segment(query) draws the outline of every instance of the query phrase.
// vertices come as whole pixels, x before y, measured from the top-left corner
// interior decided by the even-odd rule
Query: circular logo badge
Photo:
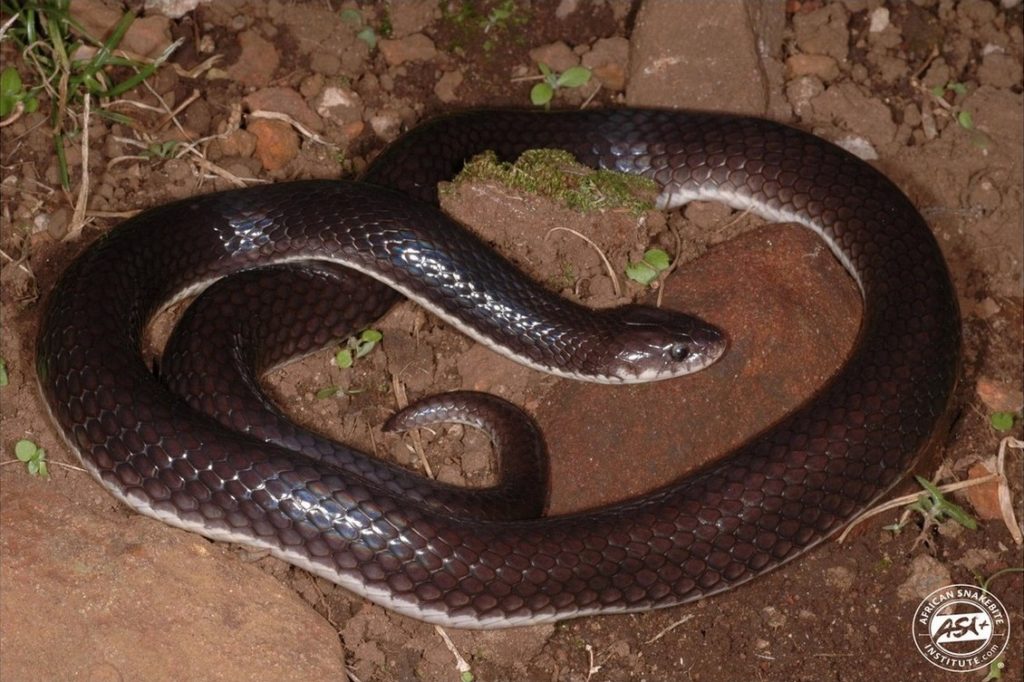
[[[913,626],[913,637],[918,650],[928,661],[943,669],[956,672],[967,672],[986,667],[1001,654],[1008,644],[1010,629],[1008,614],[997,598],[989,592],[977,586],[957,584],[935,590],[922,601],[915,612]]]

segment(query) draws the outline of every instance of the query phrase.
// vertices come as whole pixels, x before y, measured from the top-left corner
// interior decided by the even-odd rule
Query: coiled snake
[[[823,140],[784,125],[751,118],[654,110],[621,109],[572,112],[471,111],[422,124],[382,153],[359,182],[298,182],[234,191],[182,201],[143,212],[102,237],[68,268],[49,298],[38,341],[38,379],[54,419],[89,471],[113,494],[140,512],[206,536],[261,548],[399,612],[428,621],[464,627],[500,627],[605,612],[637,611],[679,604],[728,589],[785,562],[827,537],[894,484],[927,444],[945,412],[956,381],[960,343],[959,316],[952,285],[940,249],[923,219],[895,185],[865,163]],[[719,355],[725,343],[717,331],[689,318],[634,307],[593,315],[536,288],[433,209],[437,182],[451,176],[471,154],[491,148],[505,159],[536,146],[566,149],[586,164],[646,175],[660,184],[665,208],[704,198],[806,226],[820,235],[859,284],[866,305],[858,342],[845,366],[809,403],[711,467],[634,500],[588,512],[552,518],[491,519],[400,496],[396,489],[344,469],[344,463],[308,458],[230,431],[208,417],[196,415],[153,376],[138,355],[140,333],[150,316],[166,302],[230,272],[295,261],[331,260],[389,283],[477,338],[525,363],[570,375],[598,375],[609,381],[647,379],[699,368]]]

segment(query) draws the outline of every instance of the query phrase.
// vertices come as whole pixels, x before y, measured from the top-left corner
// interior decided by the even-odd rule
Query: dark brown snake
[[[929,443],[943,419],[957,378],[960,343],[959,314],[946,264],[927,225],[898,187],[866,163],[808,133],[763,120],[709,114],[623,109],[558,113],[495,111],[448,116],[421,126],[378,156],[360,183],[324,182],[288,183],[199,197],[146,211],[103,236],[69,267],[50,296],[38,343],[38,374],[43,393],[59,427],[91,473],[114,495],[141,512],[203,535],[260,548],[411,617],[454,626],[487,628],[550,621],[588,614],[644,610],[684,603],[733,587],[791,559],[829,536],[891,487]],[[314,260],[336,261],[388,282],[486,343],[533,366],[560,367],[563,374],[605,373],[610,381],[649,371],[623,369],[623,358],[660,337],[690,339],[661,346],[676,361],[714,361],[723,340],[698,322],[636,307],[592,315],[534,287],[432,208],[438,181],[449,178],[471,154],[490,148],[506,159],[535,146],[566,149],[588,165],[644,174],[662,185],[661,204],[670,208],[694,199],[717,200],[774,219],[798,222],[819,234],[858,282],[865,304],[859,339],[848,361],[821,391],[800,409],[708,468],[636,499],[582,514],[521,520],[486,520],[402,495],[329,459],[310,458],[226,429],[212,419],[195,413],[149,372],[139,354],[140,331],[165,302],[221,276],[267,264]]]

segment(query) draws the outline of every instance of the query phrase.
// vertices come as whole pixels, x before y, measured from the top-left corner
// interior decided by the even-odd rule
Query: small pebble
[[[861,137],[853,136],[845,136],[834,141],[836,144],[863,160],[877,160],[879,157],[877,152],[871,143],[867,140]]]
[[[871,13],[869,31],[871,33],[879,33],[885,30],[890,25],[890,13],[888,9],[884,7],[878,7]]]
[[[993,412],[1020,412],[1024,407],[1024,394],[1021,390],[1013,388],[1009,383],[992,378],[983,376],[976,381],[976,393],[981,401]]]
[[[774,630],[785,626],[787,619],[786,615],[778,609],[771,606],[767,606],[762,609],[762,617],[766,625]]]
[[[396,139],[401,129],[401,118],[399,114],[392,110],[385,109],[370,118],[370,125],[376,135],[387,143]]]
[[[916,556],[912,561],[910,566],[911,574],[897,589],[896,593],[901,601],[916,602],[925,597],[934,590],[952,583],[952,579],[949,569],[936,559],[926,554]]]

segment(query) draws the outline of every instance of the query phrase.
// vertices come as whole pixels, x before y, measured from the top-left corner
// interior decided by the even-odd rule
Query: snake
[[[938,242],[908,197],[880,171],[834,144],[783,123],[729,114],[624,108],[570,111],[479,110],[445,115],[421,124],[381,151],[358,181],[294,181],[189,198],[144,211],[101,236],[70,264],[51,291],[41,320],[36,354],[40,389],[57,428],[98,483],[132,509],[177,527],[268,552],[397,612],[431,623],[466,628],[501,628],[597,614],[643,611],[691,602],[740,585],[791,560],[828,538],[891,489],[936,440],[947,423],[959,371],[961,336],[956,293]],[[538,147],[565,149],[586,165],[646,176],[660,187],[657,204],[666,210],[703,199],[808,228],[818,235],[857,283],[864,306],[856,343],[840,369],[800,407],[745,443],[692,474],[620,503],[558,516],[491,518],[412,499],[329,458],[315,458],[225,427],[219,420],[196,412],[154,375],[139,353],[142,330],[159,309],[228,275],[269,266],[324,262],[354,270],[407,296],[478,341],[528,366],[570,377],[609,382],[657,380],[702,369],[727,351],[727,333],[682,313],[632,305],[593,312],[545,291],[437,209],[437,183],[452,177],[472,154],[491,149],[503,160]],[[295,306],[309,305],[296,290]]]
[[[160,378],[195,411],[211,416],[224,426],[343,469],[408,501],[448,513],[499,519],[534,518],[544,513],[548,491],[547,453],[536,423],[515,405],[494,395],[470,391],[458,391],[428,396],[392,415],[382,427],[386,433],[455,422],[481,429],[490,436],[500,465],[495,486],[473,489],[440,483],[325,437],[290,420],[261,386],[260,377],[281,366],[330,344],[334,340],[347,338],[384,314],[400,297],[395,290],[357,272],[328,263],[312,261],[258,268],[217,280],[186,309],[167,341],[159,365]],[[295,291],[301,292],[303,305],[296,305]]]

